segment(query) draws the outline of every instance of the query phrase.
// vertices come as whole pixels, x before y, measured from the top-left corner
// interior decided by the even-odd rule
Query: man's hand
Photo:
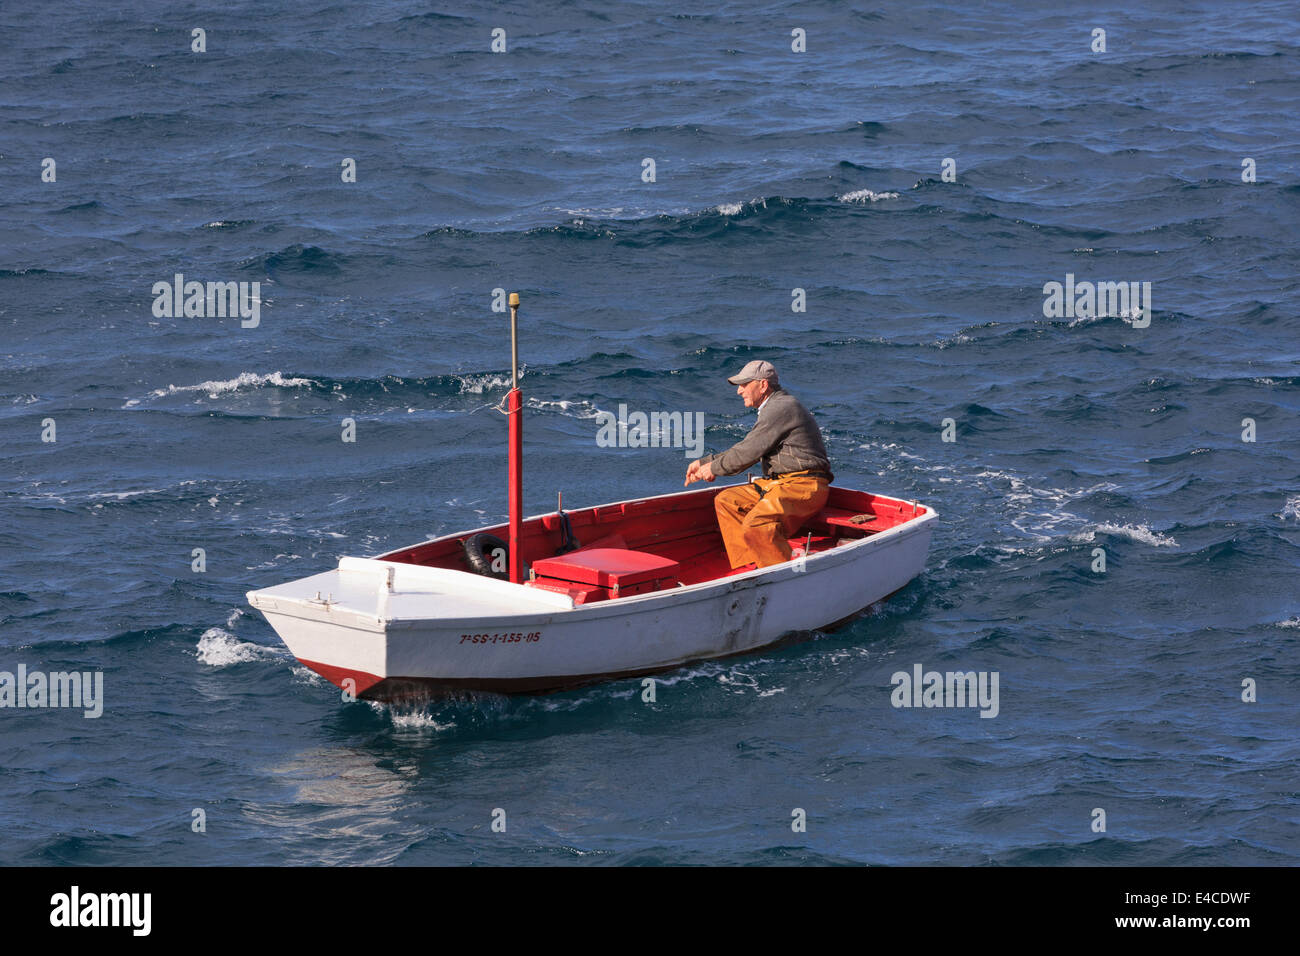
[[[712,470],[711,463],[701,464],[701,461],[697,459],[688,466],[684,486],[688,486],[696,481],[702,480],[710,482],[714,481],[716,477]]]

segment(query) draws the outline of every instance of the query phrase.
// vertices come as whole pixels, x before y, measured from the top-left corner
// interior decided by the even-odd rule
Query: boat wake
[[[532,725],[540,715],[560,716],[607,707],[643,706],[640,700],[645,689],[644,677],[595,685],[557,694],[510,696],[478,691],[445,691],[405,697],[395,701],[362,701],[374,715],[387,722],[397,731],[437,734],[487,729],[504,724]],[[726,693],[739,696],[769,697],[787,692],[786,686],[768,686],[753,669],[773,662],[771,658],[749,658],[744,663],[701,662],[653,676],[658,691],[680,685],[715,686]]]

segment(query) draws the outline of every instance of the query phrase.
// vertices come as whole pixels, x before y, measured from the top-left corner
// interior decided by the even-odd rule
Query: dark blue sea
[[[546,864],[1293,865],[1300,861],[1300,316],[1300,14],[1292,2],[1055,5],[1016,3],[343,3],[81,3],[0,7],[0,671],[102,673],[102,710],[0,707],[0,863],[13,865]],[[596,440],[601,411],[702,411],[708,450],[726,449],[753,421],[724,377],[763,357],[820,421],[839,484],[923,502],[940,516],[924,574],[852,625],[776,650],[664,674],[652,704],[633,680],[540,697],[464,695],[396,708],[352,701],[294,660],[244,594],[434,536],[504,520],[505,420],[494,408],[510,385],[509,316],[493,309],[496,289],[520,292],[528,514],[676,491],[690,458],[681,448],[603,448]],[[891,674],[922,668],[999,674],[1000,710],[893,707]],[[258,317],[159,314],[154,284],[184,280],[259,283]],[[1052,283],[1148,283],[1143,306],[1049,313]]]

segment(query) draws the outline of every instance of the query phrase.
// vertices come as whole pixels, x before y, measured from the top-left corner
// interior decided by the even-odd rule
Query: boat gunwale
[[[895,542],[919,532],[939,516],[931,506],[917,504],[926,511],[889,528],[866,535],[860,539],[808,554],[802,569],[791,561],[667,589],[585,604],[576,604],[569,608],[558,607],[548,612],[529,609],[492,617],[454,618],[389,618],[386,623],[403,627],[422,626],[435,622],[440,626],[461,622],[497,620],[515,620],[528,617],[568,616],[587,611],[582,617],[616,616],[622,609],[684,596],[702,595],[712,590],[736,590],[752,581],[775,581],[784,577],[780,572],[791,574],[810,574],[809,566],[815,562],[825,565],[821,570],[843,563],[869,547],[873,550],[888,542]],[[387,551],[368,560],[401,564],[410,563],[393,561],[388,557],[417,548],[468,537],[500,526],[488,526],[454,532]],[[686,494],[708,494],[716,489],[707,488],[691,492],[677,492],[594,505],[577,511],[584,511],[682,496]],[[911,500],[859,491],[900,505],[913,504]],[[526,517],[524,522],[538,520],[556,514],[552,511]],[[474,572],[445,569],[453,573],[473,575]],[[827,562],[835,555],[841,556],[842,561]],[[747,483],[741,482],[722,487],[731,487]]]

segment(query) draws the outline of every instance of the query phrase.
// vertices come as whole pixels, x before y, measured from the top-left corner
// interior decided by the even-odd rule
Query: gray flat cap
[[[734,385],[743,385],[756,380],[768,380],[774,384],[778,384],[778,376],[776,370],[772,364],[763,360],[754,360],[747,363],[740,372],[728,378],[728,382]]]

